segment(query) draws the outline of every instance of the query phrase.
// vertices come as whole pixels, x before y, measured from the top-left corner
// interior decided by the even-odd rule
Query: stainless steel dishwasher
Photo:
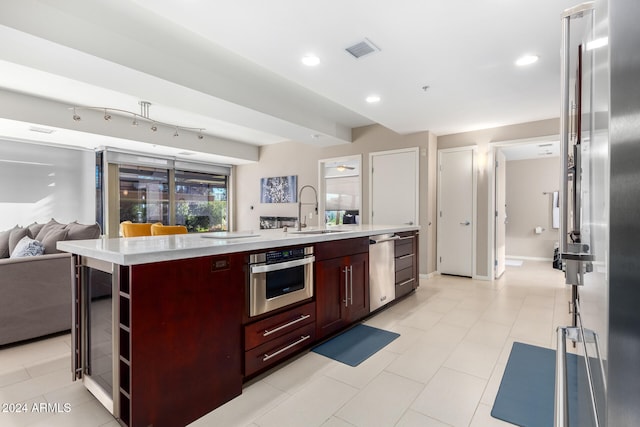
[[[370,311],[372,312],[395,299],[395,267],[394,265],[395,241],[400,237],[393,234],[384,234],[370,237],[369,256],[370,305]]]

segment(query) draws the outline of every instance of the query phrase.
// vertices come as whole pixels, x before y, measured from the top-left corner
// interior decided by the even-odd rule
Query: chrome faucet
[[[318,198],[316,189],[310,185],[306,185],[301,187],[299,191],[298,198],[298,218],[297,231],[301,231],[302,225],[302,219],[301,215],[302,205],[308,205],[315,204],[315,209],[316,215],[318,212]],[[315,203],[302,203],[302,195],[303,191],[307,187],[313,189],[315,196]]]

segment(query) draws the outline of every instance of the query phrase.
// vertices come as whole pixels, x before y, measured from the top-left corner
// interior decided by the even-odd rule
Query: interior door
[[[494,278],[498,278],[505,272],[506,244],[506,225],[507,221],[506,204],[506,159],[504,154],[501,150],[497,150],[495,154],[495,227],[495,261]]]
[[[438,206],[439,204],[438,233],[438,268],[440,273],[472,277],[473,269],[473,237],[475,225],[474,211],[473,207],[474,201],[474,149],[464,149],[451,151],[443,150],[439,151]]]
[[[414,148],[407,150],[397,150],[385,152],[371,153],[370,157],[371,171],[370,183],[371,187],[370,210],[370,223],[380,225],[400,225],[404,224],[411,225],[418,224],[418,148]]]

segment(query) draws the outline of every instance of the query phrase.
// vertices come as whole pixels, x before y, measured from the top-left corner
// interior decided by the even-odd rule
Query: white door
[[[474,204],[474,149],[465,149],[461,150],[439,150],[438,209],[438,264],[440,273],[472,277],[474,263],[473,238],[475,225]]]
[[[498,278],[504,273],[505,269],[506,247],[506,225],[507,221],[506,206],[506,159],[504,153],[500,150],[496,150],[495,177],[495,258],[495,263],[494,278]]]
[[[370,158],[371,171],[370,182],[370,223],[380,225],[411,225],[418,224],[418,148],[405,150],[397,150],[385,152],[371,153]]]

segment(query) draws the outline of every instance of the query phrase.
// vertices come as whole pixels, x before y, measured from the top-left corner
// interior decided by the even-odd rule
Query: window
[[[107,228],[107,236],[117,238],[120,223],[127,220],[138,223],[147,222],[151,223],[160,222],[166,225],[185,225],[190,232],[224,231],[228,229],[229,190],[228,190],[231,168],[227,166],[190,162],[170,158],[152,157],[148,155],[120,152],[107,149],[96,155],[96,198],[100,200],[101,194],[104,203],[97,203],[102,212],[96,216],[101,219],[107,217],[104,213],[109,212]],[[106,177],[104,169],[108,171],[110,178]]]
[[[175,171],[175,223],[186,226],[189,232],[223,231],[227,230],[227,214],[228,210],[227,195],[227,176],[185,171]]]
[[[170,224],[168,170],[144,167],[126,166],[120,166],[119,170],[120,200],[120,222],[128,220],[137,223],[152,222],[161,222],[165,224]]]

